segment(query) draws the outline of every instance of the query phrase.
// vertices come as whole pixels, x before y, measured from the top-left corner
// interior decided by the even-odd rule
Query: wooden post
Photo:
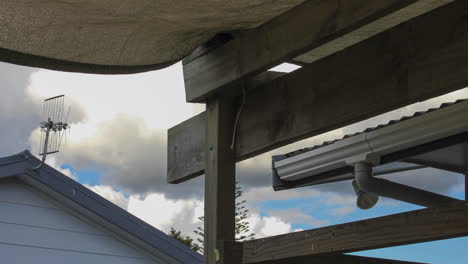
[[[463,149],[463,156],[465,172],[464,174],[465,178],[464,180],[465,182],[465,189],[464,187],[465,193],[465,200],[468,201],[468,144],[466,143],[465,142]]]
[[[468,172],[466,172],[465,175],[465,200],[468,201]]]
[[[235,153],[230,147],[232,138],[235,116],[235,111],[232,98],[218,97],[207,100],[206,143],[207,141],[206,158],[205,183],[205,221],[204,234],[205,243],[204,247],[205,257],[205,263],[209,264],[222,263],[234,263],[220,254],[224,253],[222,246],[225,241],[235,241]]]

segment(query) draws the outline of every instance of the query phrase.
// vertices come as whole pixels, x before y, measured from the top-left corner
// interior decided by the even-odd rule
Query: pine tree
[[[246,209],[245,205],[246,201],[244,200],[238,202],[239,198],[240,200],[243,193],[243,192],[242,188],[238,185],[238,182],[236,182],[236,190],[235,197],[236,201],[235,212],[235,229],[236,241],[249,240],[254,239],[255,237],[254,233],[248,233],[250,232],[250,228],[249,223],[246,219],[248,218],[248,209]]]
[[[195,251],[199,251],[201,249],[199,245],[195,243],[194,242],[192,238],[188,236],[182,236],[180,231],[177,230],[172,227],[171,228],[168,234],[168,235],[186,245]]]
[[[203,227],[198,226],[194,232],[197,236],[198,234],[197,240],[201,246],[200,247],[199,252],[202,254],[204,254],[204,231]],[[202,223],[203,225],[204,223],[204,216],[202,216],[198,218]]]
[[[254,233],[250,233],[250,228],[249,224],[246,220],[248,217],[248,210],[245,206],[246,201],[244,200],[239,201],[243,193],[242,189],[236,181],[235,194],[236,203],[235,208],[235,240],[237,241],[250,240],[255,238]],[[200,244],[200,252],[204,253],[203,249],[204,241],[204,231],[203,226],[200,226],[193,232],[198,235],[197,240]],[[204,224],[204,216],[197,218]]]

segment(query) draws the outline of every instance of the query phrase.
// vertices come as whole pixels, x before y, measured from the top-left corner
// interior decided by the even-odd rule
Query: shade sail
[[[145,71],[165,67],[187,56],[193,49],[219,32],[251,28],[261,24],[299,4],[305,0],[131,0],[2,0],[0,11],[0,61],[30,66],[69,71],[100,73],[128,73]]]

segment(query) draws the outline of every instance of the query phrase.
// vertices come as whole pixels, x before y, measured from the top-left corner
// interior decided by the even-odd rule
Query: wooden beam
[[[362,26],[351,32],[340,37],[327,42],[295,58],[294,61],[298,61],[304,63],[310,63],[318,60],[365,40],[399,24],[431,11],[454,1],[455,0],[439,0],[435,1],[431,0],[424,0],[422,1],[413,1],[414,3],[407,5],[396,11]],[[351,3],[351,7],[355,7],[354,5],[359,3]]]
[[[176,184],[193,178],[202,175],[204,172],[205,167],[206,133],[206,112],[204,112],[168,130],[167,169],[167,182]]]
[[[315,256],[320,254],[341,253],[373,249],[452,238],[468,235],[468,202],[459,203],[442,207],[424,209],[376,218],[321,228],[254,240],[244,242],[243,255],[243,263],[255,263],[301,256]]]
[[[374,37],[314,63],[308,65],[294,72],[262,86],[248,93],[245,106],[238,126],[237,151],[238,159],[242,160],[291,143],[338,128],[417,102],[447,93],[468,86],[468,1],[459,0],[393,28]]]
[[[201,175],[204,173],[205,163],[206,133],[206,112],[204,112],[168,130],[167,171],[167,183],[177,184]],[[281,72],[268,71],[264,73],[260,74],[244,83],[246,89],[251,90],[263,84],[285,75],[285,73]]]
[[[296,257],[271,261],[259,262],[256,264],[344,264],[342,263],[349,264],[424,264],[421,263],[398,260],[375,258],[361,256],[342,254],[330,254],[332,255],[308,256]],[[243,246],[243,242],[224,241],[220,246],[220,261],[230,260],[234,263],[243,263],[242,254]]]
[[[326,58],[303,67],[291,73],[264,84],[247,92],[245,105],[239,119],[236,143],[236,160],[240,161],[284,145],[357,122],[407,105],[467,87],[468,83],[468,1],[460,0],[407,22],[392,29]],[[176,176],[182,178],[190,175],[203,173],[198,169]],[[189,156],[174,162],[182,164],[193,159]],[[203,146],[204,140],[192,144]],[[184,131],[184,133],[200,133],[193,131]]]
[[[235,35],[233,39],[221,46],[203,53],[196,51],[197,56],[193,56],[184,64],[184,74],[187,102],[201,102],[221,88],[235,87],[237,82],[265,71],[281,63],[294,59],[300,62],[311,62],[323,58],[373,36],[403,22],[444,5],[455,0],[326,0],[309,0],[257,28],[241,32]]]
[[[336,255],[327,255],[307,257],[297,257],[280,260],[267,261],[263,262],[259,262],[256,264],[422,264],[424,263],[410,262],[406,261],[375,258],[359,256],[350,255],[342,254]]]
[[[234,124],[235,115],[234,102],[228,98],[221,97],[212,99],[207,102],[206,121],[206,153],[205,198],[204,243],[205,263],[210,264],[220,263],[229,264],[234,262],[219,255],[220,254],[224,241],[235,241],[235,156],[234,151],[230,148]]]
[[[410,262],[406,261],[376,258],[366,257],[353,255],[341,254],[334,254],[330,255],[310,256],[300,257],[296,257],[271,261],[259,262],[256,264],[344,264],[342,263],[349,264],[424,264],[422,263]],[[223,243],[220,243],[220,263],[224,263],[229,260],[237,264],[243,263],[242,254],[243,246],[243,242],[224,241]]]

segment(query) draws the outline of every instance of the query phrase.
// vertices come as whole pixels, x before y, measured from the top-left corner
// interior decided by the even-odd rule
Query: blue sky
[[[467,263],[468,257],[468,237],[452,239],[423,243],[358,252],[352,254],[364,256],[402,260],[428,263],[447,264],[445,263],[462,264]],[[277,209],[300,208],[312,208],[311,213],[313,217],[329,221],[328,225],[338,224],[381,216],[399,213],[414,210],[421,209],[422,207],[400,202],[391,206],[380,206],[366,211],[358,209],[351,213],[344,216],[338,216],[330,214],[330,210],[337,206],[325,206],[322,198],[313,198],[311,199],[296,199],[285,201],[269,201],[261,204],[262,210],[265,211]],[[456,191],[449,193],[453,197],[463,200],[465,196],[464,192]],[[292,228],[309,229],[314,227],[306,224],[294,224]],[[307,213],[307,209],[303,212]]]
[[[60,167],[63,169],[68,169],[70,170],[72,174],[76,176],[76,179],[79,183],[88,185],[93,186],[99,185],[101,181],[101,177],[102,177],[101,173],[97,168],[95,169],[75,170],[72,166],[68,164],[65,164]]]
[[[323,193],[320,197],[291,199],[287,200],[270,200],[255,204],[249,204],[260,208],[259,210],[262,217],[268,216],[270,211],[286,210],[299,208],[305,214],[313,217],[320,221],[327,222],[322,225],[331,225],[338,224],[381,216],[399,213],[414,210],[421,209],[422,207],[401,202],[396,202],[385,198],[380,200],[379,204],[376,207],[369,210],[362,210],[356,209],[349,213],[341,215],[337,215],[332,213],[334,209],[339,208],[339,204],[327,204],[326,199],[333,194]],[[444,264],[448,263],[457,264],[465,264],[468,257],[468,237],[464,238],[459,238],[387,248],[350,253],[350,254],[373,257],[439,264]],[[93,186],[99,185],[101,181],[102,176],[98,169],[77,170],[68,164],[62,166],[63,169],[70,169],[78,182]],[[317,226],[298,222],[300,223],[292,223],[292,228],[305,230],[313,228]],[[461,191],[451,191],[448,195],[460,199],[464,199],[465,193]]]
[[[389,258],[397,259],[401,260],[439,264],[444,264],[448,263],[457,264],[463,264],[467,263],[468,257],[468,237],[461,238],[458,238],[422,243],[396,247],[358,252],[353,254],[372,257]],[[407,211],[415,209],[416,206],[406,205],[402,205],[396,208],[396,210]],[[464,199],[464,192],[452,192],[450,195],[459,199]],[[382,213],[391,213],[383,211]]]

